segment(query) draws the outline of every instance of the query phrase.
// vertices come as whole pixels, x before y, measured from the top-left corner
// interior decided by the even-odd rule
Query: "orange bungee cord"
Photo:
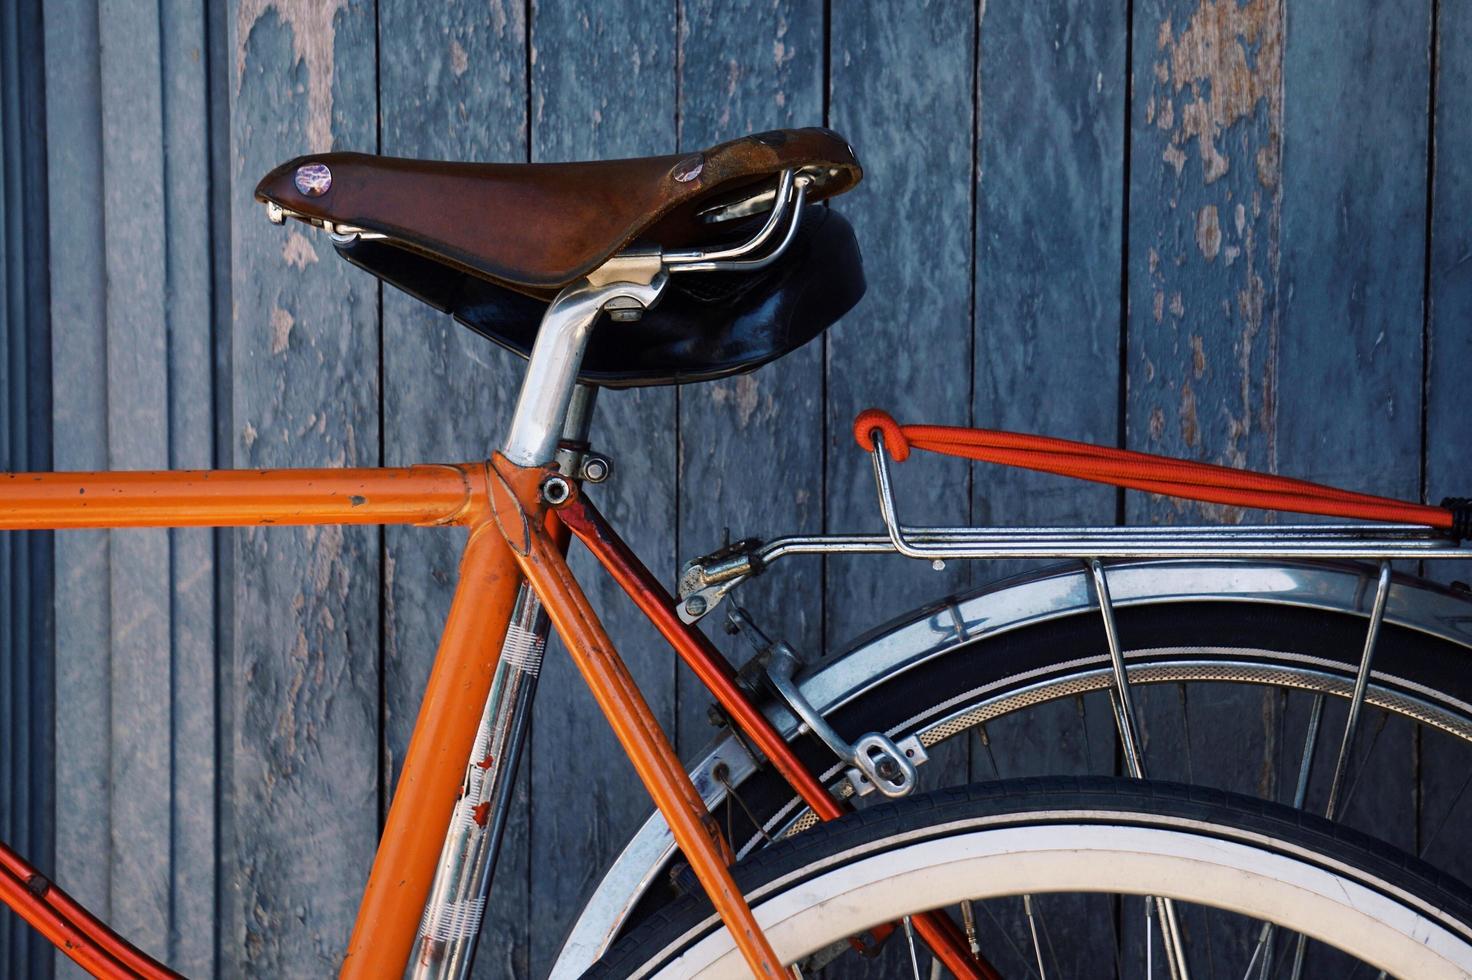
[[[897,463],[906,460],[913,449],[1032,470],[1180,498],[1225,505],[1376,521],[1424,525],[1449,532],[1455,538],[1472,538],[1472,498],[1445,498],[1439,507],[1359,493],[1292,478],[1049,437],[985,429],[930,425],[900,425],[885,411],[871,408],[857,415],[853,435],[862,449],[873,451],[875,431],[882,435],[884,449]]]

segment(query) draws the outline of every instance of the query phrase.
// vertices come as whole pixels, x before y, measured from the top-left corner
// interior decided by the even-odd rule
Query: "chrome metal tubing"
[[[1096,557],[1086,561],[1097,597],[1109,652],[1113,681],[1111,701],[1129,775],[1135,779],[1145,779],[1147,774],[1145,760],[1138,732],[1138,726],[1133,697],[1114,615],[1114,608],[1104,567]],[[1182,932],[1173,902],[1164,898],[1154,898],[1161,912],[1162,934],[1170,974],[1173,980],[1190,980]]]
[[[771,210],[764,225],[752,238],[739,245],[724,249],[707,251],[696,249],[664,252],[663,257],[664,264],[670,272],[696,272],[754,270],[764,267],[783,253],[795,235],[805,201],[805,194],[808,178],[795,179],[791,169],[781,172]],[[764,258],[747,259],[772,238],[784,215],[789,201],[794,202],[786,233],[777,247]]]
[[[453,819],[443,848],[411,961],[411,976],[417,980],[459,980],[470,975],[487,897],[508,815],[513,786],[528,726],[550,622],[534,593],[523,583],[502,649]]]
[[[563,290],[552,302],[543,316],[529,360],[502,453],[512,462],[521,466],[543,465],[553,459],[591,331],[606,305],[617,299],[632,299],[645,309],[654,306],[667,282],[667,275],[659,271],[646,283],[617,280],[598,286],[585,279]],[[615,256],[599,273],[616,275],[619,258]]]
[[[1383,623],[1392,580],[1391,562],[1383,561],[1380,566],[1375,597],[1368,625],[1362,654],[1339,748],[1324,815],[1331,820],[1335,818],[1339,798],[1349,767],[1352,751],[1382,623]]]

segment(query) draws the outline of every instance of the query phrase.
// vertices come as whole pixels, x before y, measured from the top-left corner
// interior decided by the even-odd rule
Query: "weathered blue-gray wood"
[[[876,528],[878,516],[869,461],[851,436],[854,415],[870,406],[886,407],[901,421],[967,424],[971,417],[969,373],[972,354],[975,71],[978,7],[956,1],[920,4],[833,5],[829,43],[829,124],[857,146],[867,174],[863,185],[836,205],[850,218],[862,245],[869,288],[865,300],[826,338],[825,529],[836,531]],[[896,557],[831,558],[825,563],[825,626],[828,648],[840,647],[863,630],[920,602],[970,584],[972,569],[958,562],[937,573],[924,564]],[[905,502],[902,513],[942,523],[965,523],[971,516],[971,479],[964,461],[918,457],[896,470],[896,487]],[[968,779],[969,745],[939,746],[923,776],[927,786],[954,784]],[[842,976],[895,976],[908,967],[906,947],[895,941],[879,958],[843,968]]]
[[[26,1],[0,9],[0,135],[4,155],[0,165],[0,469],[50,468],[50,381],[45,141],[44,62],[28,55],[43,40],[40,4]],[[0,743],[0,837],[48,872],[54,868],[54,774],[50,761],[53,753],[52,534],[33,533],[4,536],[0,543]],[[51,977],[53,960],[44,941],[8,910],[0,918],[0,972],[18,979]]]
[[[1466,111],[1472,100],[1472,11],[1467,4],[1443,3],[1436,6],[1438,20],[1434,111],[1434,177],[1428,254],[1426,416],[1425,494],[1433,504],[1448,496],[1472,497],[1472,434],[1472,412],[1468,411],[1467,379],[1472,369],[1472,223],[1465,218],[1472,208],[1472,112]],[[1472,581],[1472,563],[1432,563],[1427,572],[1444,580]]]
[[[382,153],[399,156],[520,162],[527,158],[526,26],[522,4],[495,7],[459,2],[430,8],[404,0],[381,0],[379,6],[380,110]],[[387,286],[383,292],[384,463],[394,465],[475,458],[497,444],[508,417],[524,362],[397,290]],[[390,527],[386,532],[384,595],[384,784],[386,800],[402,761],[457,577],[464,533]],[[476,966],[480,977],[528,977],[529,901],[527,771],[523,767],[513,814],[503,841]],[[323,262],[338,262],[328,247],[318,246]]]
[[[223,974],[319,974],[337,969],[371,860],[378,825],[380,535],[373,529],[326,527],[298,530],[254,528],[235,537],[235,620],[232,758],[234,837],[223,845],[222,871],[234,883],[222,946]],[[230,34],[233,350],[233,462],[235,466],[374,465],[379,461],[378,288],[339,262],[311,262],[322,242],[309,243],[299,230],[270,226],[251,195],[259,176],[286,158],[315,149],[376,149],[375,8],[362,0],[307,3],[237,0]]]
[[[822,527],[823,393],[822,344],[821,340],[752,374],[679,390],[679,508],[678,557],[682,561],[722,546],[728,528],[733,536],[820,532]],[[811,0],[775,3],[690,3],[683,8],[680,63],[680,148],[690,151],[756,131],[821,123],[823,110],[824,28],[822,3]],[[775,567],[738,597],[760,625],[810,659],[822,651],[822,568],[819,558],[801,558]],[[699,749],[713,734],[706,708],[713,699],[684,667],[680,668],[677,745],[685,756]],[[746,639],[725,634],[723,616],[712,616],[706,630],[736,664],[747,660],[753,649]]]
[[[1468,409],[1467,381],[1472,368],[1472,223],[1465,217],[1472,212],[1472,114],[1466,110],[1472,102],[1472,4],[1441,3],[1436,6],[1436,24],[1432,208],[1428,254],[1426,416],[1425,495],[1433,503],[1447,496],[1472,496],[1472,413]],[[1422,815],[1416,845],[1432,861],[1465,879],[1472,876],[1472,861],[1459,832],[1472,818],[1472,782],[1445,737],[1426,734],[1420,746]],[[1428,563],[1428,573],[1444,581],[1472,582],[1472,563]]]
[[[934,2],[923,4],[835,5],[830,26],[830,124],[858,148],[866,169],[866,181],[837,204],[853,224],[863,248],[869,288],[864,302],[827,336],[826,393],[826,527],[834,532],[876,528],[879,520],[868,459],[851,437],[854,416],[869,406],[888,407],[898,420],[967,425],[971,414],[967,364],[972,347],[971,290],[975,9],[966,4]],[[827,637],[830,648],[885,618],[969,581],[969,569],[956,563],[938,575],[905,558],[830,558],[826,576]],[[970,515],[970,478],[965,462],[928,457],[897,468],[895,481],[903,498],[902,517],[945,523],[965,522]]]
[[[207,87],[203,6],[179,0],[148,10],[109,3],[48,8],[49,89],[52,101],[48,139],[54,219],[51,247],[54,382],[65,389],[55,408],[59,469],[205,467],[213,460],[211,278],[210,274],[209,143],[204,139]],[[211,973],[215,955],[215,577],[212,536],[203,532],[120,532],[64,535],[57,538],[59,639],[57,670],[69,689],[56,708],[59,878],[142,945],[190,973]]]
[[[74,220],[77,215],[101,215],[103,174],[101,153],[98,15],[96,0],[77,0],[45,6],[47,122],[53,389],[54,466],[63,470],[104,469],[108,464],[106,416],[105,264],[101,237],[95,223]],[[105,917],[110,915],[110,840],[96,829],[108,825],[109,787],[110,749],[109,671],[108,532],[95,531],[56,535],[56,684],[60,692],[55,709],[56,765],[55,874],[72,895]]]
[[[1268,469],[1275,466],[1275,380],[1277,365],[1283,123],[1283,3],[1273,0],[1238,4],[1231,0],[1158,0],[1133,6],[1131,66],[1134,83],[1129,117],[1127,307],[1123,338],[1127,383],[1125,444],[1130,448]],[[1273,736],[1279,726],[1277,699],[1265,689],[1224,685],[1209,690],[1168,685],[1140,689],[1137,700],[1146,770],[1152,777],[1203,782],[1246,792],[1276,795]],[[1126,496],[1126,518],[1133,524],[1241,520],[1241,513],[1222,507],[1199,507],[1133,493]],[[1210,939],[1232,948],[1246,938],[1209,930]],[[1125,929],[1137,944],[1143,919],[1126,914]],[[1193,973],[1216,967],[1207,947],[1205,962],[1193,962]],[[1204,928],[1195,918],[1186,927]]]
[[[676,19],[674,5],[642,0],[620,5],[536,5],[530,29],[532,160],[545,161],[647,155],[652,149],[676,145]],[[565,651],[555,644],[548,652],[541,680],[530,762],[535,792],[531,801],[531,905],[536,926],[531,937],[532,975],[546,972],[585,893],[650,809],[648,799]],[[675,571],[676,484],[675,395],[671,388],[605,393],[598,398],[593,444],[615,459],[615,477],[589,493],[656,575],[670,582]],[[672,733],[675,717],[675,657],[614,585],[575,547],[573,566],[664,730]]]
[[[1061,1],[1047,4],[984,4],[978,32],[973,373],[971,385],[972,419],[976,425],[1015,431],[1033,431],[1113,445],[1119,433],[1119,360],[1126,97],[1128,16],[1126,3],[1073,4]],[[1058,702],[991,723],[972,743],[971,779],[979,780],[1051,773],[1112,773],[1115,763],[1113,720],[1106,698],[1094,696]],[[1113,523],[1117,512],[1113,490],[1001,467],[973,467],[972,518],[982,523]],[[1061,954],[1067,956],[1067,939],[1107,939],[1112,917],[1098,915],[1098,900],[1061,897],[1036,903],[1036,912]],[[980,925],[989,954],[1006,975],[1024,975],[1036,968],[1007,941],[1028,929],[1018,902]],[[973,574],[981,581],[1020,571],[1026,562],[986,565]],[[1062,975],[1087,975],[1096,965],[1074,960],[1047,963]]]
[[[1431,2],[1404,0],[1394,3],[1368,3],[1350,19],[1316,4],[1292,7],[1284,55],[1284,105],[1281,317],[1278,380],[1277,466],[1324,482],[1412,500],[1419,492],[1427,204],[1428,108],[1430,104]],[[1393,722],[1377,735],[1376,754],[1366,765],[1374,788],[1343,809],[1344,820],[1401,846],[1414,846],[1416,757],[1410,726]]]
[[[164,469],[168,466],[168,402],[165,303],[165,247],[154,216],[165,213],[159,9],[102,1],[98,9],[101,50],[103,209],[104,256],[107,267],[106,312],[108,468]],[[166,955],[169,901],[171,699],[158,694],[170,683],[169,532],[162,530],[112,531],[109,578],[112,742],[110,827],[113,836],[111,921],[141,947],[159,956]]]
[[[208,131],[206,5],[198,0],[168,0],[160,5],[160,31],[164,213],[170,216],[164,234],[164,325],[167,347],[168,467],[206,469],[214,464],[215,426],[208,410],[215,398],[212,366],[216,341],[211,243],[222,229],[208,198],[200,193],[211,183],[210,143],[199,136]],[[168,957],[174,968],[189,976],[207,975],[215,969],[216,877],[216,579],[215,534],[199,529],[169,532],[169,677],[172,723],[169,736],[170,784]],[[145,213],[135,218],[146,227],[157,227]],[[158,738],[161,733],[143,732],[137,737]]]

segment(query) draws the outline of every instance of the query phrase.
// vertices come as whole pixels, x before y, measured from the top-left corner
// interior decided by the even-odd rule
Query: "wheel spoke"
[[[906,936],[914,980],[921,980],[917,954],[911,917],[906,915],[903,920],[904,929]]]
[[[1325,814],[1330,819],[1334,819],[1339,795],[1348,771],[1352,745],[1356,732],[1391,585],[1391,564],[1387,561],[1381,561],[1377,588],[1352,697],[1336,761]]]
[[[1044,964],[1041,946],[1039,940],[1038,928],[1034,915],[1033,900],[1031,895],[1023,895],[1023,901],[1024,911],[1027,919],[1040,980],[1047,980],[1047,973]]]

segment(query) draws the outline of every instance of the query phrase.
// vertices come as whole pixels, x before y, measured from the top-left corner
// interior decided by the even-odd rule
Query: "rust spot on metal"
[[[367,503],[367,498],[361,495],[355,495],[350,496],[349,500],[351,505],[356,507],[361,506]]]

